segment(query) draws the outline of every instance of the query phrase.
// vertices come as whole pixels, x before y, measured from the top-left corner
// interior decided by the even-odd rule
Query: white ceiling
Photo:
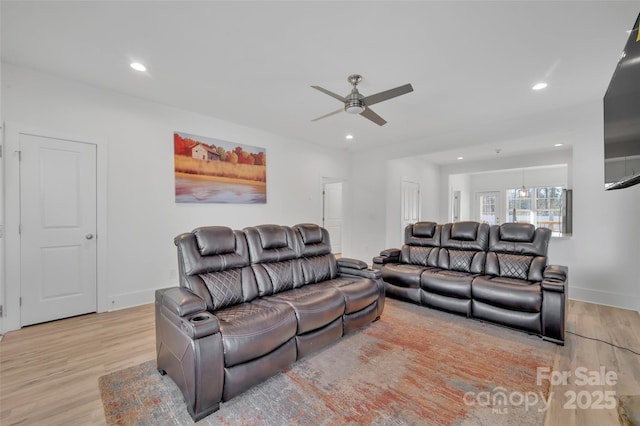
[[[495,150],[504,140],[521,139],[507,149],[546,149],[546,142],[532,141],[526,134],[562,134],[564,112],[602,98],[632,26],[640,10],[640,2],[518,1],[307,2],[131,1],[126,2],[102,1],[1,1],[2,61],[64,77],[331,148],[349,146],[353,151],[383,146],[408,153],[446,152],[435,157],[440,164],[455,160],[454,156]],[[365,76],[359,88],[365,96],[410,82],[415,92],[376,105],[372,109],[389,122],[381,128],[364,118],[343,113],[313,123],[309,120],[340,108],[340,102],[309,87],[314,84],[346,96],[350,88],[345,78],[354,72]],[[133,60],[144,63],[149,71],[143,75],[128,68]],[[537,93],[531,86],[544,79],[550,87]],[[348,143],[343,137],[351,132],[356,138]]]

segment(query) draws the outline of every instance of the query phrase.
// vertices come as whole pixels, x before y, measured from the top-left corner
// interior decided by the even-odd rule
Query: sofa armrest
[[[379,295],[377,303],[377,312],[376,317],[379,318],[383,311],[385,303],[385,287],[382,278],[382,272],[380,268],[375,268],[375,264],[373,269],[368,268],[364,269],[358,269],[339,265],[339,271],[340,275],[367,278],[375,282],[378,288]]]
[[[398,263],[400,259],[401,250],[393,248],[381,251],[379,256],[375,256],[373,259],[373,265],[375,269],[380,269],[384,264],[391,263]]]
[[[156,291],[156,302],[159,306],[160,310],[167,319],[178,327],[192,339],[196,339],[208,336],[220,332],[219,322],[216,317],[206,310],[206,304],[204,300],[187,289],[180,287],[171,288]]]
[[[344,267],[340,267],[339,270],[340,274],[360,277],[367,278],[374,280],[381,279],[381,270],[371,269],[359,269]]]
[[[159,300],[162,304],[164,306],[172,312],[181,317],[207,310],[206,309],[206,304],[204,300],[184,287],[174,287],[160,291],[156,294],[161,298]]]
[[[544,279],[541,283],[542,290],[545,291],[564,293],[565,291],[565,281],[553,278],[547,278],[549,279]]]
[[[155,290],[156,352],[157,369],[160,373],[169,375],[182,392],[189,413],[195,421],[207,416],[218,409],[222,399],[224,384],[224,352],[218,319],[212,313],[207,311],[205,301],[184,287]]]
[[[401,250],[396,248],[392,248],[381,251],[379,256],[385,258],[399,260],[401,252]]]
[[[553,279],[562,281],[566,281],[568,269],[566,266],[554,265],[548,265],[545,269],[543,273],[543,278],[548,279]]]
[[[367,269],[368,265],[363,261],[357,259],[345,258],[341,258],[336,260],[339,268],[343,268],[344,267],[352,269]]]
[[[568,268],[564,266],[551,265],[544,269],[543,278],[541,283],[542,293],[542,306],[541,310],[542,330],[542,335],[543,339],[547,340],[563,345],[565,340],[565,329],[567,317],[567,303],[568,293],[567,289],[568,281]]]

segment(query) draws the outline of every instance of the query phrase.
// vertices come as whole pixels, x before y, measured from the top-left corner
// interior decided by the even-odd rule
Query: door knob
[[[85,238],[88,240],[90,240],[94,238],[94,235],[92,234],[86,234]]]

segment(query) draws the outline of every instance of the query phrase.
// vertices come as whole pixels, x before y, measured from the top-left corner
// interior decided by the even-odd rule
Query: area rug
[[[538,367],[551,368],[556,345],[527,334],[394,300],[389,300],[380,320],[297,362],[288,369],[221,405],[220,410],[199,422],[204,425],[289,425],[369,424],[374,425],[497,425],[501,424],[542,425],[549,391],[548,381],[538,382]],[[107,423],[111,425],[188,425],[193,423],[186,410],[181,392],[168,376],[161,376],[155,368],[155,360],[101,377],[99,383]]]

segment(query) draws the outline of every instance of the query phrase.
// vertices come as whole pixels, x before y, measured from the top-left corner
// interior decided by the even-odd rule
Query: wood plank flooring
[[[149,304],[116,312],[87,315],[24,328],[7,334],[0,342],[0,425],[101,425],[105,422],[97,379],[102,375],[155,358],[155,335],[153,305]],[[602,367],[617,374],[618,380],[614,386],[576,386],[572,377],[566,386],[552,386],[550,392],[555,393],[545,418],[545,425],[618,425],[617,410],[569,409],[563,407],[567,402],[565,395],[567,391],[596,393],[603,390],[615,391],[618,395],[640,395],[640,356],[605,344],[568,334],[566,346],[557,346],[553,370],[574,372],[579,367],[597,371]],[[567,330],[615,343],[640,353],[640,315],[636,312],[570,300]]]

